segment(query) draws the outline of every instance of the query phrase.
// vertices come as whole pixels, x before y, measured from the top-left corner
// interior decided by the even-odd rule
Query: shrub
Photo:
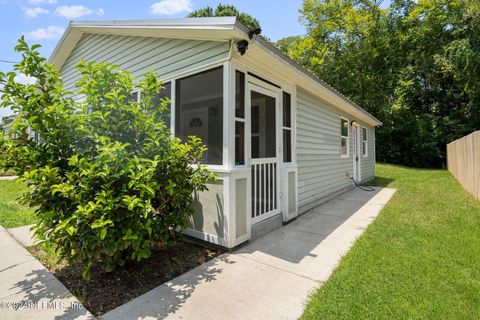
[[[170,102],[163,98],[159,106],[154,103],[162,84],[153,73],[148,73],[136,86],[130,74],[106,63],[88,63],[81,61],[78,66],[81,76],[77,83],[78,92],[85,97],[82,102],[73,101],[69,92],[64,91],[62,81],[57,70],[37,53],[38,44],[30,47],[21,39],[15,49],[23,54],[23,60],[14,67],[16,71],[38,79],[32,86],[14,83],[15,72],[0,75],[3,108],[8,106],[18,114],[7,139],[2,140],[3,152],[0,161],[0,168],[15,170],[34,190],[24,198],[34,208],[40,221],[33,231],[39,241],[57,248],[60,258],[83,263],[86,279],[93,263],[99,260],[108,272],[128,261],[149,258],[151,246],[156,242],[171,243],[175,232],[187,226],[188,218],[193,213],[192,192],[205,190],[207,181],[215,178],[200,162],[205,149],[198,138],[192,136],[186,144],[172,135],[163,120]],[[133,101],[130,94],[137,89],[141,91],[140,102]],[[35,141],[29,131],[39,134],[40,139]]]

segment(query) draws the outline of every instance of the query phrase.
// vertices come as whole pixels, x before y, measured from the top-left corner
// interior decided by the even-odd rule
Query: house
[[[375,127],[381,125],[377,119],[301,67],[259,36],[246,27],[234,17],[217,17],[164,20],[94,21],[71,22],[49,60],[61,71],[66,90],[75,91],[75,82],[80,76],[76,66],[80,58],[89,61],[107,61],[131,72],[134,77],[141,78],[147,71],[154,70],[165,83],[164,96],[171,99],[170,129],[172,134],[183,138],[189,135],[197,135],[208,148],[204,159],[209,169],[218,174],[219,180],[209,184],[209,190],[195,195],[195,213],[186,234],[229,248],[234,247],[291,220],[328,199],[353,187],[352,178],[360,183],[375,177]]]

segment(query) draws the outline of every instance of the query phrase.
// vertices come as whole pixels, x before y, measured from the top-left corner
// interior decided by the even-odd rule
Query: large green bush
[[[159,108],[154,102],[162,84],[153,73],[148,73],[136,85],[130,74],[106,63],[79,63],[80,78],[77,83],[78,91],[85,98],[80,102],[73,101],[70,93],[65,91],[58,71],[37,52],[38,45],[30,47],[21,39],[16,48],[24,57],[14,70],[39,80],[31,86],[14,82],[15,72],[0,75],[2,106],[12,108],[18,115],[7,138],[1,142],[0,168],[15,170],[33,189],[24,199],[35,208],[40,221],[34,230],[37,239],[58,249],[59,255],[71,261],[81,261],[85,267],[84,276],[88,278],[90,268],[94,262],[101,261],[106,271],[110,271],[130,260],[139,261],[150,256],[150,247],[156,242],[169,243],[177,230],[186,227],[189,216],[193,213],[192,192],[205,190],[207,181],[215,178],[200,162],[205,149],[198,138],[192,137],[186,144],[172,135],[163,120],[168,108],[168,101],[163,98]],[[142,93],[140,102],[133,101],[130,94],[137,89]],[[34,142],[30,129],[41,137]]]

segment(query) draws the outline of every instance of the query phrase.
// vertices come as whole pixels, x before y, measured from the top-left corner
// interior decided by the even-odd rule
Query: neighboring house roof
[[[167,19],[155,20],[120,20],[98,21],[85,21],[71,22],[50,57],[50,61],[60,70],[63,65],[80,40],[83,34],[90,33],[132,36],[155,37],[184,39],[214,41],[249,40],[249,29],[235,17],[211,17],[205,18]],[[255,39],[255,46],[251,46],[247,54],[254,50],[256,55],[265,56],[258,60],[265,64],[271,64],[271,69],[287,73],[288,78],[294,80],[300,86],[310,92],[326,100],[371,125],[377,126],[382,124],[380,121],[356,104],[351,101],[338,91],[305,69],[271,44],[260,36]]]

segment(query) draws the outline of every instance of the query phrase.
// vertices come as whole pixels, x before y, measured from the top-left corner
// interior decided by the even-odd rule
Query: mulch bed
[[[98,264],[94,265],[91,270],[91,281],[85,281],[82,277],[83,267],[79,264],[66,265],[61,263],[49,267],[49,263],[44,263],[47,267],[89,311],[95,316],[99,316],[113,309],[182,274],[214,258],[222,253],[220,249],[209,247],[185,239],[177,242],[174,248],[159,247],[152,249],[151,257],[138,263],[132,263],[109,273],[104,272]],[[31,251],[40,261],[45,262],[45,253],[42,248],[38,247]]]

